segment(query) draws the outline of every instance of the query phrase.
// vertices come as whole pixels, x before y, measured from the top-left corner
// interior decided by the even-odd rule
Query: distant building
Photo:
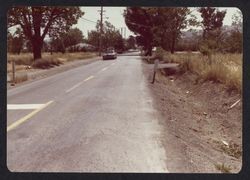
[[[94,46],[86,43],[78,43],[78,44],[71,46],[65,49],[71,52],[86,51],[95,51],[98,49]]]

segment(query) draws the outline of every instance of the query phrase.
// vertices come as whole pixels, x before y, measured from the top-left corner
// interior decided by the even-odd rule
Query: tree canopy
[[[83,34],[81,30],[77,28],[72,28],[67,32],[62,34],[61,37],[63,41],[64,45],[66,48],[70,46],[75,45],[79,43],[82,43],[83,42],[83,38],[84,38]]]
[[[102,43],[103,48],[106,49],[111,46],[116,48],[117,49],[123,49],[124,47],[123,39],[120,33],[110,22],[106,21],[103,24]],[[96,47],[99,47],[100,33],[100,21],[98,21],[96,26],[96,30],[93,30],[88,33],[88,43]]]
[[[201,14],[202,20],[203,33],[203,37],[206,38],[207,38],[208,35],[209,37],[209,33],[215,31],[213,30],[217,30],[221,28],[223,24],[223,20],[225,16],[226,12],[227,11],[219,11],[218,9],[211,7],[203,7],[198,9],[198,10]]]
[[[139,41],[138,43],[143,45],[147,51],[146,55],[151,55],[152,46],[161,46],[166,50],[170,50],[173,54],[175,45],[181,33],[181,29],[184,29],[188,23],[187,16],[190,12],[188,8],[172,8],[150,7],[129,7],[124,11],[125,22],[129,29],[135,33],[139,37],[135,38]]]
[[[79,7],[55,7],[41,6],[37,7],[15,7],[11,8],[8,12],[8,27],[19,25],[27,39],[31,42],[32,46],[33,54],[35,60],[41,58],[41,51],[44,39],[46,35],[52,36],[54,37],[58,35],[63,32],[67,31],[72,25],[77,23],[78,19],[84,14]]]

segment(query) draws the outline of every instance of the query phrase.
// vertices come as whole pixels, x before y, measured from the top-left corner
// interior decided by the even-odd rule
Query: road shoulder
[[[210,82],[194,85],[192,74],[185,74],[181,76],[165,76],[158,72],[156,75],[156,80],[154,84],[148,83],[148,86],[154,98],[154,107],[161,113],[162,119],[160,123],[164,128],[163,139],[163,143],[165,147],[168,160],[174,163],[167,163],[170,172],[209,173],[219,173],[224,170],[228,170],[232,173],[236,173],[240,171],[241,167],[241,156],[237,157],[241,152],[242,130],[242,124],[241,103],[227,113],[227,107],[234,103],[240,96],[239,94],[226,92],[222,85],[214,84]],[[143,71],[149,82],[152,80],[152,68],[147,64],[143,62]],[[220,167],[225,169],[219,170]]]

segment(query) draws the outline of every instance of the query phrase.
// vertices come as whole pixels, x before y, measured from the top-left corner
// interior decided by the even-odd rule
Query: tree
[[[65,53],[66,49],[65,50],[65,46],[61,38],[57,37],[53,38],[52,38],[50,43],[51,49],[51,54],[52,52],[52,51],[57,52]]]
[[[97,49],[99,46],[99,41],[100,33],[98,31],[94,30],[93,30],[89,32],[88,33],[88,37],[87,42],[92,45],[96,47]]]
[[[102,44],[102,45],[104,49],[107,49],[109,47],[114,47],[117,49],[122,49],[124,48],[124,44],[123,39],[121,35],[118,30],[115,29],[115,28],[110,22],[106,21],[103,24]],[[98,21],[96,26],[96,30],[93,30],[88,33],[88,43],[96,47],[99,47],[100,33],[100,21]]]
[[[77,28],[74,28],[70,29],[67,33],[63,33],[61,36],[63,42],[65,47],[67,48],[67,47],[75,45],[79,43],[82,43],[83,41],[83,36],[84,38],[82,31],[79,29]]]
[[[229,52],[242,52],[243,40],[243,32],[242,34],[243,28],[242,26],[243,22],[243,16],[240,10],[238,10],[233,16],[232,26],[235,27],[231,31],[230,35],[227,40],[227,43],[229,47]]]
[[[24,37],[23,33],[20,28],[17,28],[14,34],[12,35],[9,31],[8,34],[8,51],[12,53],[20,54],[21,51],[23,47],[24,43]]]
[[[198,9],[198,10],[201,14],[202,19],[201,23],[203,30],[203,39],[200,44],[200,46],[199,48],[201,53],[205,55],[208,55],[209,58],[208,59],[211,64],[211,55],[213,52],[220,51],[221,47],[223,46],[222,43],[223,38],[224,34],[222,33],[221,28],[223,24],[223,20],[225,16],[226,12],[227,11],[219,11],[218,9],[211,7],[203,7]]]
[[[47,34],[52,37],[57,35],[68,30],[74,24],[76,24],[78,19],[84,14],[79,7],[53,7],[44,6],[40,7],[15,7],[11,8],[8,12],[8,27],[19,25],[20,26],[25,36],[29,40],[32,45],[33,54],[34,60],[41,58],[41,51],[43,44],[44,39]]]
[[[238,11],[233,15],[232,19],[233,21],[232,20],[232,25],[236,31],[238,31],[242,32],[243,17],[243,16],[240,10],[236,10]]]
[[[203,19],[201,23],[202,23],[203,31],[203,37],[204,39],[209,38],[209,37],[214,30],[217,30],[221,28],[223,24],[223,20],[225,16],[226,12],[227,11],[219,11],[218,9],[211,7],[203,7],[198,9],[198,10],[201,14],[202,19]]]
[[[190,12],[191,11],[187,8],[151,8],[150,10],[154,18],[153,17],[154,21],[153,31],[156,36],[154,39],[163,49],[171,51],[173,54],[175,50],[175,46],[177,42],[180,37],[182,29],[186,28],[189,22],[187,18],[187,16]]]
[[[128,39],[127,40],[127,48],[130,49],[135,49],[136,41],[135,37],[131,35],[130,35]]]
[[[152,46],[161,46],[166,50],[170,50],[174,54],[175,45],[177,41],[181,34],[181,29],[184,29],[188,23],[187,16],[190,12],[188,8],[158,8],[160,7],[154,8],[155,7],[150,8],[130,7],[124,12],[125,22],[129,29],[139,36],[137,39],[142,43],[147,51],[146,55],[151,55]]]
[[[125,22],[128,28],[136,34],[137,36],[136,38],[138,43],[143,46],[146,51],[146,56],[148,55],[152,55],[153,39],[153,34],[152,30],[153,22],[152,16],[150,14],[147,10],[149,8],[137,7],[127,7],[127,8],[124,12]]]

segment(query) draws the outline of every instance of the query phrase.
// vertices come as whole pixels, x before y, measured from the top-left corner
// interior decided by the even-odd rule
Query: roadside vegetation
[[[228,166],[223,163],[221,164],[215,164],[216,169],[222,172],[223,173],[231,173],[231,169],[230,166]]]
[[[237,90],[238,92],[242,92],[242,60],[243,58],[241,53],[226,53],[228,54],[216,53],[210,56],[211,60],[210,63],[208,57],[203,55],[204,54],[198,53],[186,52],[171,54],[166,51],[162,50],[158,50],[153,57],[149,58],[149,63],[153,63],[155,59],[159,59],[164,63],[178,63],[180,67],[180,73],[190,72],[197,75],[197,82],[211,81],[225,84],[230,90]]]
[[[235,90],[241,93],[242,91],[242,63],[243,59],[242,52],[242,15],[239,10],[232,18],[232,22],[231,26],[223,26],[223,21],[227,12],[225,10],[221,11],[217,8],[207,7],[197,8],[198,13],[200,13],[202,21],[198,21],[195,17],[190,16],[191,12],[189,8],[165,8],[151,7],[147,8],[139,7],[130,7],[124,14],[126,24],[130,30],[138,34],[136,37],[137,42],[142,48],[142,55],[145,56],[148,63],[153,63],[157,59],[166,63],[178,63],[180,68],[180,73],[190,72],[197,75],[197,82],[211,81],[225,84],[229,90]],[[193,28],[191,27],[200,28],[200,30],[191,29]],[[153,53],[153,47],[156,47],[156,51]],[[189,28],[189,30],[183,30]]]
[[[43,53],[43,58],[42,58],[35,61],[34,62],[32,53],[22,53],[18,55],[16,54],[12,54],[8,53],[7,58],[8,58],[7,71],[9,74],[12,70],[12,66],[11,62],[15,60],[16,68],[15,66],[16,71],[20,71],[29,69],[34,68],[45,69],[49,68],[72,61],[77,60],[81,60],[91,58],[96,56],[96,53],[92,52],[76,52],[74,53],[53,53],[52,55],[49,53]]]

